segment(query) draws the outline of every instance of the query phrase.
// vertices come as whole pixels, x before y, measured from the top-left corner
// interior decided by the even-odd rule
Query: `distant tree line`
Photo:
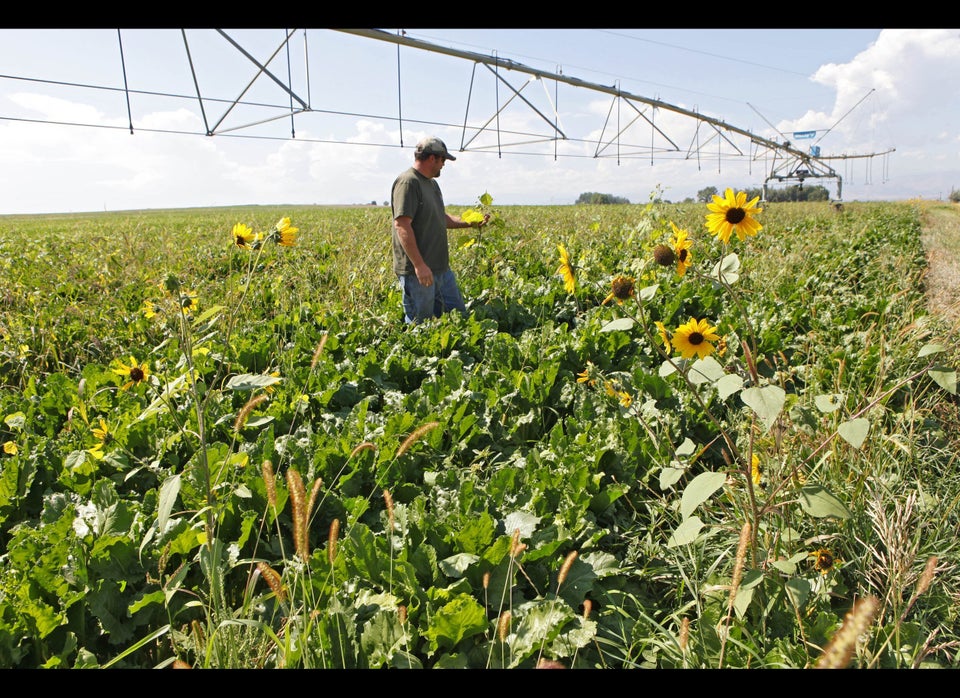
[[[628,199],[607,194],[592,192],[585,192],[579,196],[575,203],[578,204],[628,204],[631,202]]]
[[[766,198],[763,199],[762,188],[749,188],[744,190],[748,201],[759,196],[763,200],[770,202],[809,201],[830,201],[829,191],[824,187],[819,185],[804,187],[800,185],[793,185],[788,187],[777,189],[768,188]],[[721,195],[717,187],[707,187],[698,191],[697,201],[703,203],[711,203],[713,195]]]
[[[775,202],[830,201],[830,195],[828,189],[820,185],[811,186],[793,185],[782,188],[768,188],[766,198],[762,197],[762,188],[750,188],[743,190],[746,194],[748,201],[760,196],[762,201]],[[610,194],[594,192],[584,192],[577,199],[575,204],[631,204],[627,198],[615,196]],[[711,203],[714,195],[722,195],[717,187],[711,186],[698,191],[696,201],[702,203]],[[951,201],[960,202],[960,192],[954,190],[950,196]],[[693,198],[687,197],[683,203],[693,203]],[[658,198],[656,202],[663,201]]]

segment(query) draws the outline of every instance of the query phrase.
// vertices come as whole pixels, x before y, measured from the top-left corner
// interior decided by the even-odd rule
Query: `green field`
[[[960,642],[957,533],[959,492],[955,328],[927,310],[921,203],[767,203],[755,217],[761,230],[724,241],[707,231],[705,204],[496,206],[490,227],[450,231],[451,255],[470,312],[407,328],[391,263],[388,207],[251,207],[0,217],[0,667],[495,668],[957,667]],[[284,217],[298,229],[293,246],[270,234]],[[689,233],[688,268],[678,268],[676,229]],[[255,244],[237,245],[236,224],[267,234]],[[561,272],[561,246],[569,256],[568,279]]]

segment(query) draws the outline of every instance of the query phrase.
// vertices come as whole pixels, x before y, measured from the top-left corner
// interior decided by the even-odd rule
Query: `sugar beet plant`
[[[767,210],[730,189],[707,206],[673,205],[492,208],[489,193],[464,215],[493,212],[492,225],[456,246],[469,313],[404,327],[383,241],[390,214],[382,209],[294,209],[262,234],[241,221],[250,211],[212,211],[143,235],[150,222],[81,218],[85,238],[57,219],[45,233],[19,218],[0,240],[27,250],[2,312],[2,478],[0,482],[0,665],[33,667],[482,668],[911,667],[956,665],[958,592],[953,576],[957,519],[955,348],[936,339],[944,331],[924,310],[918,204],[782,204]],[[48,251],[61,249],[67,278],[49,290]],[[122,249],[82,245],[93,227],[111,225],[102,239],[124,240]],[[42,310],[40,293],[63,306]]]

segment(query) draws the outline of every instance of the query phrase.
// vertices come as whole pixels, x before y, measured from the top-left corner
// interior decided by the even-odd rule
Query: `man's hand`
[[[434,278],[433,273],[430,267],[424,263],[419,265],[415,268],[417,278],[421,285],[425,287],[429,287],[432,286]]]

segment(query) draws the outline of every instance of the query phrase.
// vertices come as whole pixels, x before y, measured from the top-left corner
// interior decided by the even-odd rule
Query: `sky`
[[[413,163],[414,144],[427,134],[442,138],[457,159],[447,163],[439,179],[447,205],[474,205],[484,193],[497,205],[567,205],[586,192],[605,193],[643,204],[655,195],[672,202],[694,197],[704,188],[758,188],[785,162],[774,149],[757,147],[745,133],[802,150],[818,147],[829,177],[806,180],[805,186],[821,184],[835,200],[946,199],[960,184],[960,29],[821,29],[383,28],[442,49],[429,51],[335,29],[298,29],[283,50],[284,29],[134,28],[0,29],[0,215],[255,205],[341,205],[386,203],[394,177]],[[507,59],[542,75],[488,66],[441,50]],[[556,80],[555,75],[619,91],[621,96]],[[260,73],[248,55],[268,67],[269,74]],[[291,115],[291,105],[307,110]]]

